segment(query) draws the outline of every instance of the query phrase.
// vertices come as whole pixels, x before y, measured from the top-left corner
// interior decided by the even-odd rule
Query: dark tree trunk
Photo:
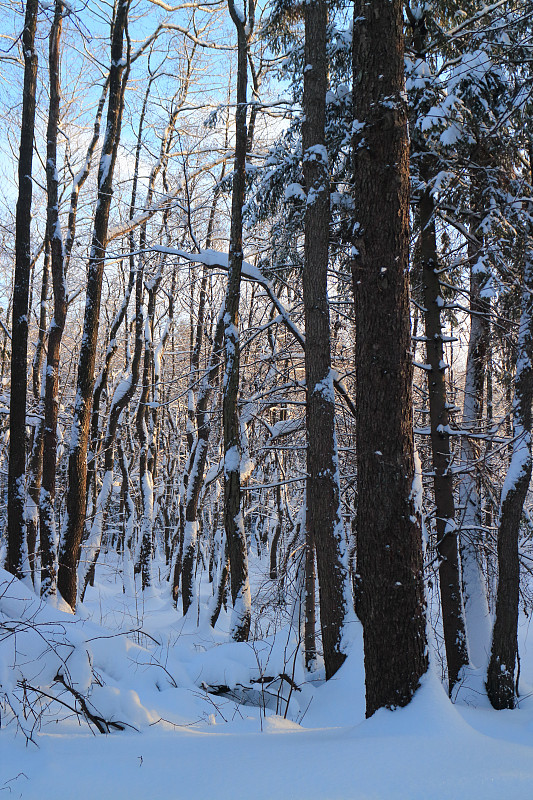
[[[487,677],[487,692],[491,703],[495,709],[513,709],[516,703],[517,689],[515,675],[518,647],[517,640],[520,572],[518,543],[521,516],[532,473],[531,442],[533,387],[533,259],[528,251],[524,270],[522,304],[518,343],[517,363],[514,384],[512,456],[505,482],[501,493],[498,538],[498,584],[496,602],[496,615],[493,633],[491,654]]]
[[[326,49],[328,14],[326,0],[314,0],[305,5],[305,56],[302,141],[304,178],[307,195],[305,219],[305,260],[303,274],[303,291],[306,341],[305,360],[307,394],[306,402],[307,452],[306,529],[307,547],[314,546],[316,552],[323,651],[327,680],[334,675],[346,658],[342,642],[343,627],[348,613],[346,588],[349,584],[346,566],[343,562],[344,538],[340,505],[340,491],[335,430],[335,403],[331,365],[330,334],[330,318],[327,291],[327,275],[329,248],[330,201],[328,158],[325,143],[325,123],[327,80],[327,62]]]
[[[193,580],[194,564],[194,558],[196,547],[197,521],[198,503],[203,482],[210,430],[208,406],[219,369],[224,331],[224,322],[222,314],[218,320],[209,364],[203,379],[197,399],[196,410],[196,421],[197,429],[192,451],[189,455],[187,471],[188,475],[185,502],[185,525],[182,563],[181,568],[183,613],[186,614],[193,600],[194,594]],[[176,582],[174,588],[174,597],[177,590]]]
[[[76,225],[79,195],[81,189],[87,179],[90,172],[94,152],[100,136],[101,120],[109,87],[110,79],[108,75],[99,100],[96,112],[92,138],[87,149],[84,166],[82,170],[76,175],[71,192],[64,257],[65,259],[65,271],[67,271],[76,234]]]
[[[225,546],[223,556],[221,556],[221,567],[214,597],[214,609],[211,615],[210,623],[213,628],[216,626],[224,600],[224,596],[226,589],[227,580],[229,569],[229,558],[227,552],[227,546]]]
[[[42,475],[44,420],[44,399],[42,391],[41,371],[45,350],[47,318],[48,290],[50,267],[50,249],[48,239],[46,236],[41,291],[38,339],[32,366],[32,379],[34,399],[39,402],[38,422],[34,428],[31,453],[28,464],[27,497],[26,501],[25,516],[27,532],[28,554],[32,578],[35,583],[35,566],[37,555],[37,541],[39,513],[38,509]]]
[[[239,417],[238,408],[240,354],[239,327],[239,308],[243,250],[243,209],[245,197],[247,129],[247,74],[248,47],[253,28],[254,0],[250,0],[247,23],[242,19],[232,0],[228,0],[230,15],[236,28],[238,53],[236,106],[235,119],[235,152],[232,195],[232,209],[228,269],[228,280],[225,304],[225,367],[223,401],[224,473],[224,523],[230,563],[231,592],[234,611],[232,626],[232,637],[239,642],[248,640],[251,621],[251,603],[248,570],[247,548],[241,506]]]
[[[468,656],[462,602],[458,540],[455,521],[455,508],[453,491],[452,458],[449,430],[450,420],[447,400],[442,323],[441,318],[441,290],[434,215],[434,203],[430,189],[425,189],[420,201],[421,256],[423,273],[428,388],[431,432],[437,544],[437,551],[440,559],[439,570],[442,615],[448,674],[448,684],[450,694],[458,680],[461,669],[468,664]]]
[[[47,163],[46,168],[48,201],[47,210],[47,225],[51,256],[51,267],[54,301],[54,312],[50,325],[48,340],[47,363],[45,382],[43,466],[42,483],[39,502],[40,517],[41,569],[41,597],[54,596],[56,592],[57,570],[57,538],[54,507],[56,486],[57,432],[59,405],[59,368],[61,341],[66,320],[67,308],[66,278],[64,268],[64,250],[59,218],[59,200],[57,164],[57,142],[60,108],[60,81],[59,77],[60,57],[59,51],[62,25],[62,3],[56,0],[54,18],[50,34],[49,47],[50,99],[47,135]]]
[[[414,497],[414,455],[412,417],[412,364],[409,315],[408,257],[409,227],[409,165],[407,127],[404,93],[404,69],[402,3],[398,0],[356,1],[354,24],[354,188],[355,212],[353,286],[355,299],[357,403],[356,407],[358,508],[357,513],[357,561],[359,602],[364,632],[367,717],[382,708],[408,705],[427,667],[421,528]]]
[[[141,261],[137,269],[135,298],[136,302],[135,333],[134,351],[129,374],[119,385],[116,393],[112,400],[103,447],[104,453],[104,479],[102,487],[96,499],[94,517],[89,538],[84,545],[84,554],[85,564],[80,564],[80,597],[82,601],[89,581],[93,575],[96,563],[100,550],[104,519],[108,502],[112,492],[114,465],[115,442],[120,419],[122,412],[129,404],[135,392],[139,381],[141,358],[143,350],[143,338],[144,319],[142,307],[142,301],[144,272]],[[123,481],[125,469],[122,469]]]
[[[118,0],[112,35],[107,123],[98,172],[98,190],[87,278],[86,301],[82,344],[79,358],[77,387],[69,455],[66,523],[61,548],[58,578],[58,588],[64,599],[74,608],[76,604],[77,584],[77,566],[85,520],[87,472],[87,451],[100,311],[101,293],[113,182],[113,177],[120,132],[125,87],[123,51],[123,40],[130,0]]]
[[[48,291],[50,272],[50,244],[47,235],[45,241],[40,303],[39,306],[39,327],[38,334],[32,366],[32,385],[34,398],[37,402],[41,400],[42,377],[41,374],[45,351],[48,299]]]
[[[159,284],[152,281],[148,291],[147,314],[145,324],[143,370],[141,392],[136,420],[136,425],[140,448],[139,459],[139,476],[142,511],[140,535],[141,542],[140,563],[143,590],[151,586],[152,581],[151,572],[151,566],[153,551],[153,532],[152,528],[153,512],[153,481],[150,467],[149,410],[152,371],[153,363],[153,326],[155,314],[156,295]]]
[[[101,438],[100,413],[101,396],[106,393],[112,360],[119,346],[117,335],[120,328],[126,317],[137,271],[134,253],[135,249],[135,239],[134,232],[130,230],[129,237],[130,250],[128,282],[123,300],[110,327],[108,344],[103,365],[94,385],[90,429],[90,447],[88,455],[87,484],[89,490],[96,487],[96,465]],[[147,86],[139,120],[135,158],[129,214],[130,221],[134,217],[136,208],[140,158],[142,147],[142,138],[146,109],[153,80],[152,77]],[[141,256],[139,263],[139,269],[144,263]]]
[[[26,551],[24,509],[25,503],[26,410],[27,386],[27,354],[29,289],[31,266],[31,217],[32,195],[32,170],[36,88],[38,60],[34,45],[37,22],[38,0],[27,0],[22,42],[24,61],[24,85],[18,172],[19,192],[16,211],[15,252],[15,271],[12,318],[9,460],[8,473],[8,528],[7,569],[18,578],[23,578],[26,567]]]
[[[305,583],[304,596],[304,643],[305,663],[307,670],[312,670],[316,663],[316,637],[315,633],[316,627],[316,607],[315,588],[316,580],[315,557],[315,551],[312,543],[308,536],[305,545],[305,574],[304,579]]]

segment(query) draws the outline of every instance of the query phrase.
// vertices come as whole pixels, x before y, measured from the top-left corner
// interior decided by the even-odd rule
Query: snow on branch
[[[270,300],[278,312],[283,323],[299,344],[305,351],[305,336],[291,318],[289,313],[275,292],[271,283],[256,266],[247,261],[243,260],[242,265],[242,277],[246,280],[258,283],[266,292]],[[228,271],[228,254],[211,249],[203,249],[198,253],[192,253],[180,249],[158,245],[152,245],[148,250],[155,252],[176,256],[195,263],[200,263],[210,268],[217,268],[224,271]],[[335,388],[344,400],[351,413],[355,416],[355,407],[346,388],[335,372],[333,379]]]

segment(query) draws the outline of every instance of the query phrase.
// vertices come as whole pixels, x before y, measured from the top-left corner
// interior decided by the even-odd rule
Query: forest
[[[533,790],[533,658],[529,627],[533,606],[532,392],[533,388],[533,6],[530,0],[269,0],[0,0],[0,665],[0,790],[18,797],[195,797],[311,800],[531,798]]]

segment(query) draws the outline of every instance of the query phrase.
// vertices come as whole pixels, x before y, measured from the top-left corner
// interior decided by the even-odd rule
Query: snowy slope
[[[62,723],[45,722],[29,745],[4,716],[0,736],[0,786],[9,797],[94,799],[142,798],[288,800],[472,800],[531,799],[533,795],[533,701],[526,696],[515,712],[494,712],[480,694],[477,708],[472,705],[480,679],[474,673],[455,706],[450,703],[436,675],[430,672],[408,709],[380,712],[365,721],[361,631],[357,631],[351,655],[333,681],[308,683],[288,628],[253,645],[229,643],[223,627],[230,621],[222,618],[220,632],[179,616],[161,589],[143,600],[124,597],[115,574],[103,563],[96,587],[89,591],[80,618],[33,604],[29,612],[34,623],[46,624],[59,641],[62,637],[75,641],[76,657],[72,671],[83,689],[90,682],[83,653],[89,654],[89,664],[103,686],[93,685],[88,691],[92,704],[107,717],[134,726],[107,735],[95,734],[86,723],[64,713]],[[6,573],[0,575],[1,621],[23,617],[32,593],[20,584],[5,589]],[[57,665],[49,651],[39,654],[34,631],[26,649],[34,681],[51,681]],[[4,635],[2,643],[2,686],[14,674]],[[289,668],[294,686],[258,682]],[[223,683],[235,696],[208,694],[205,688]],[[19,655],[27,645],[18,639]]]

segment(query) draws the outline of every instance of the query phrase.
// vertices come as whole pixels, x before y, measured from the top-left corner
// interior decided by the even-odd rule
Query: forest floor
[[[335,678],[325,684],[319,670],[307,679],[292,629],[278,620],[276,632],[271,634],[266,624],[255,644],[233,643],[228,638],[229,617],[223,613],[214,632],[197,612],[195,620],[180,618],[168,597],[168,584],[157,585],[148,593],[127,596],[118,564],[103,560],[77,617],[35,603],[27,589],[0,571],[0,685],[17,695],[13,676],[23,674],[28,686],[55,685],[53,694],[72,705],[72,696],[58,692],[54,674],[61,674],[90,697],[91,707],[107,719],[126,724],[124,730],[103,735],[62,706],[61,721],[57,721],[59,705],[41,700],[38,719],[32,719],[33,700],[19,706],[19,718],[33,741],[29,741],[4,711],[0,736],[0,792],[7,797],[46,800],[123,800],[200,800],[428,800],[531,800],[533,796],[533,634],[528,637],[527,619],[521,627],[521,706],[513,712],[493,712],[482,691],[482,674],[473,671],[465,680],[454,703],[449,702],[434,665],[408,708],[395,711],[380,711],[369,720],[364,719],[364,678],[361,631],[355,622],[351,654]],[[14,643],[5,626],[8,619],[24,619]],[[14,657],[22,667],[12,670]],[[262,584],[256,580],[256,598]]]

